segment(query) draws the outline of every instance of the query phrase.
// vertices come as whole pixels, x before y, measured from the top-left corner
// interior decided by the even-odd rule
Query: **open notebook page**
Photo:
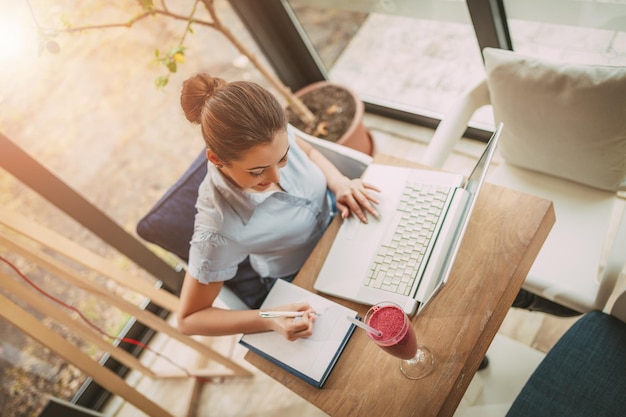
[[[283,280],[278,280],[275,284],[262,305],[261,309],[275,307],[299,301],[307,301],[319,315],[315,320],[313,335],[308,338],[289,341],[276,332],[267,332],[251,334],[246,334],[241,338],[240,343],[302,378],[313,385],[321,387],[342,351],[354,329],[352,324],[346,319],[347,314],[356,318],[356,312],[341,305]]]

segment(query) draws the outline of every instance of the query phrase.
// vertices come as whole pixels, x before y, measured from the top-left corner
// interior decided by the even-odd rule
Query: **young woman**
[[[288,129],[284,110],[270,92],[252,82],[230,82],[199,73],[182,83],[181,104],[188,121],[200,124],[208,161],[208,172],[200,187],[188,268],[182,289],[178,323],[180,330],[187,334],[220,335],[275,330],[290,340],[311,335],[315,316],[307,302],[282,306],[278,310],[305,311],[304,317],[297,320],[285,318],[268,319],[258,317],[258,308],[276,279],[293,279],[326,228],[336,209],[343,218],[352,214],[367,223],[366,213],[377,216],[374,205],[377,201],[369,190],[379,191],[376,187],[344,176],[322,155]],[[221,309],[212,305],[223,285],[227,285],[252,309],[238,311]]]

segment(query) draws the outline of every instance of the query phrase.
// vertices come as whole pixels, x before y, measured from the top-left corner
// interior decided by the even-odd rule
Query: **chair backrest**
[[[595,311],[586,314],[574,323],[550,350],[525,384],[508,411],[506,417],[517,417],[528,416],[543,417],[566,416],[570,417],[605,416],[619,416],[626,415],[626,371],[626,350],[626,286],[621,292],[610,309],[610,313]]]
[[[137,234],[145,240],[157,245],[173,254],[186,263],[188,258],[191,236],[192,236],[196,211],[195,205],[198,195],[198,189],[207,172],[207,164],[206,153],[203,149],[183,174],[139,221],[136,228]]]
[[[310,144],[319,151],[337,167],[343,174],[352,179],[360,177],[367,166],[372,162],[373,158],[365,153],[356,150],[336,143],[315,137],[289,126],[296,135]]]

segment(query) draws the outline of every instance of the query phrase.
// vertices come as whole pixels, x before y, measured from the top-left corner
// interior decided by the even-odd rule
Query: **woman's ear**
[[[207,148],[206,153],[206,154],[208,161],[215,165],[218,168],[222,168],[223,164],[219,158],[212,150]]]

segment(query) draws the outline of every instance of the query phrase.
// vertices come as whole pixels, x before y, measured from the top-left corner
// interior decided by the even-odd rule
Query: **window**
[[[263,1],[263,7],[256,8],[238,0],[230,1],[283,81],[295,89],[323,78],[350,86],[365,101],[367,111],[431,127],[436,126],[441,114],[463,89],[482,76],[481,49],[488,46],[548,56],[565,60],[624,65],[625,58],[626,0],[602,1],[552,0],[547,2],[536,0],[529,2],[520,0],[492,1],[488,0],[370,1],[355,2],[338,0],[334,1],[292,0],[285,2]],[[482,108],[474,116],[467,134],[472,137],[472,125],[478,129],[477,137],[485,139],[483,128],[493,129],[493,117],[489,108]],[[291,37],[301,35],[304,39],[300,44],[292,40],[282,43],[263,23],[272,22],[276,32]],[[286,56],[299,63],[292,66]],[[286,17],[278,17],[282,11]]]
[[[596,1],[552,0],[548,2],[538,1],[505,0],[505,4],[514,50],[528,55],[565,62],[603,65],[622,66],[626,65],[626,0]]]
[[[290,0],[290,4],[306,33],[320,34],[319,26],[336,29],[321,39],[311,39],[324,64],[329,80],[350,87],[367,103],[377,104],[437,118],[471,81],[480,77],[482,72],[482,63],[479,49],[465,2],[461,1],[387,1],[367,2]],[[341,26],[330,23],[328,17],[341,22]]]

